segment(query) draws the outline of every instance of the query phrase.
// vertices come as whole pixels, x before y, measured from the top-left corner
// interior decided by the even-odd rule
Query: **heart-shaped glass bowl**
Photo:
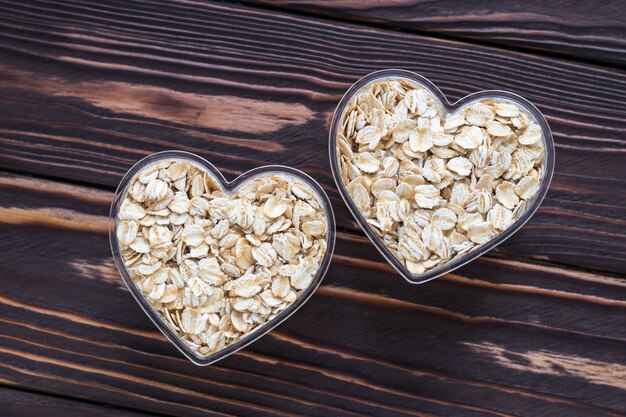
[[[353,84],[341,99],[334,113],[329,132],[329,153],[332,172],[340,194],[359,225],[382,255],[409,283],[417,284],[426,282],[452,271],[475,259],[503,242],[523,226],[538,209],[548,190],[554,170],[555,152],[552,134],[546,119],[534,105],[517,94],[499,90],[485,90],[468,95],[454,103],[450,103],[436,85],[424,77],[411,71],[395,69],[388,69],[374,72],[365,76]],[[344,111],[354,96],[375,82],[385,80],[406,80],[429,91],[437,104],[440,115],[453,114],[476,102],[489,99],[513,103],[524,109],[541,128],[543,135],[544,149],[543,172],[538,191],[528,205],[524,213],[505,230],[486,243],[469,252],[453,258],[444,264],[420,274],[412,274],[390,251],[371,228],[353,201],[341,177],[337,148],[337,134],[344,121]]]
[[[196,365],[205,366],[224,358],[243,348],[261,337],[280,324],[289,317],[309,299],[321,282],[329,266],[333,254],[336,232],[335,221],[330,201],[320,185],[312,178],[303,172],[293,168],[277,165],[265,166],[250,170],[229,182],[222,175],[210,162],[194,154],[180,151],[165,151],[153,154],[139,161],[128,171],[119,184],[112,203],[110,211],[109,232],[111,249],[116,266],[126,286],[145,313],[174,346],[191,361]],[[233,343],[216,352],[209,355],[201,355],[184,342],[179,336],[151,306],[131,279],[121,254],[117,235],[118,213],[132,180],[139,171],[148,165],[164,160],[184,160],[208,172],[221,185],[224,192],[230,195],[234,194],[237,189],[251,180],[271,175],[277,175],[302,181],[314,191],[316,198],[325,210],[327,221],[326,251],[318,270],[312,282],[289,307],[282,311],[275,317]]]

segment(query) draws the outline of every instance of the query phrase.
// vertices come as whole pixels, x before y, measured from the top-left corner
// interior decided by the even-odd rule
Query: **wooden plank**
[[[525,48],[557,55],[623,67],[626,63],[626,4],[620,0],[606,1],[589,1],[561,0],[553,1],[531,0],[521,3],[515,0],[493,1],[473,1],[447,0],[434,2],[425,0],[389,0],[380,2],[352,0],[331,1],[315,0],[245,0],[250,3],[259,4],[307,13],[404,29],[434,36],[443,36],[495,44],[508,48]]]
[[[77,401],[30,392],[13,389],[5,387],[0,387],[0,404],[2,404],[2,411],[3,415],[14,417],[31,417],[38,416],[55,417],[78,416],[101,417],[146,417],[151,414],[134,411],[93,404],[86,402]]]
[[[626,414],[626,364],[626,329],[622,326],[626,302],[626,283],[619,279],[536,264],[486,257],[424,286],[410,286],[394,273],[363,237],[341,232],[331,270],[315,296],[288,321],[249,348],[213,366],[199,369],[183,358],[150,323],[123,286],[109,255],[106,214],[112,193],[57,182],[11,175],[0,176],[0,270],[5,271],[0,283],[0,375],[13,384],[65,396],[78,397],[170,415],[393,416],[520,416],[543,415],[576,416],[616,416]]]
[[[341,229],[358,230],[336,191],[330,173],[327,152],[327,125],[339,97],[356,78],[373,70],[388,67],[412,68],[435,80],[452,99],[487,87],[513,90],[536,102],[547,116],[554,131],[557,147],[556,175],[546,201],[532,221],[497,251],[505,257],[541,259],[582,268],[626,274],[621,254],[626,250],[626,178],[623,171],[626,75],[621,71],[452,42],[445,42],[419,36],[308,19],[229,4],[174,2],[157,5],[145,2],[85,2],[78,0],[52,3],[42,0],[33,2],[7,2],[0,10],[0,63],[0,168],[112,187],[135,161],[153,152],[172,148],[193,151],[212,160],[229,177],[262,164],[281,163],[301,168],[321,181],[331,196]]]

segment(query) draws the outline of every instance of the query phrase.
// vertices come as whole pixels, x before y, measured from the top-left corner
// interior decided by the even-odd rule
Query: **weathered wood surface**
[[[626,72],[585,62],[624,63],[624,25],[618,2],[602,3],[598,8],[571,2],[526,2],[533,15],[504,1],[492,5],[489,14],[473,1],[449,16],[440,14],[450,2],[421,3],[387,2],[385,7],[349,1],[316,4],[303,15],[235,4],[189,0],[169,2],[8,1],[0,0],[0,355],[0,415],[231,416],[626,416],[626,251]],[[213,366],[199,369],[183,358],[153,326],[128,293],[113,266],[107,238],[107,215],[113,189],[125,171],[141,157],[165,149],[189,150],[212,160],[229,178],[261,164],[284,163],[305,170],[321,182],[333,201],[339,227],[336,255],[322,287],[297,314],[257,343]],[[557,145],[557,167],[550,193],[535,218],[500,248],[449,275],[422,286],[409,286],[394,272],[359,231],[339,197],[330,174],[327,152],[327,127],[337,101],[350,84],[369,71],[393,67],[412,69],[432,78],[452,100],[482,88],[514,90],[536,103],[549,119]],[[386,24],[434,34],[434,26],[451,36],[541,49],[576,58],[571,60],[381,29]],[[312,12],[367,20],[374,12],[386,20],[379,28],[311,17]]]
[[[397,276],[363,237],[340,232],[331,270],[315,296],[291,319],[253,345],[213,366],[199,369],[181,356],[151,324],[122,285],[110,257],[107,233],[107,211],[112,192],[15,175],[1,175],[0,180],[0,270],[6,271],[0,283],[0,383],[123,407],[174,416],[305,416],[614,416],[626,415],[626,362],[626,330],[622,324],[626,311],[626,282],[616,278],[531,263],[485,257],[428,285],[410,286]]]
[[[291,10],[343,19],[348,19],[395,28],[400,28],[429,35],[450,37],[500,45],[509,48],[524,48],[579,59],[624,67],[626,63],[626,3],[620,0],[600,1],[554,0],[550,1],[536,0],[465,1],[461,0],[396,0],[374,1],[348,0],[333,1],[317,0],[246,0],[251,3],[259,3]]]
[[[43,394],[2,387],[0,389],[0,403],[2,406],[2,415],[13,417],[31,417],[35,416],[58,417],[78,416],[99,417],[149,417],[151,414],[139,412],[131,410],[116,408],[109,405],[100,405],[87,402],[66,399]],[[3,380],[3,383],[8,382]]]
[[[267,163],[282,163],[301,168],[322,182],[333,200],[340,229],[358,230],[336,191],[330,173],[327,152],[328,121],[342,93],[359,77],[378,68],[400,67],[418,71],[435,81],[452,100],[481,89],[500,88],[520,93],[537,104],[551,122],[557,145],[557,168],[551,190],[542,208],[526,227],[497,250],[507,257],[546,260],[571,266],[615,273],[626,273],[622,255],[626,250],[626,177],[623,162],[625,157],[626,75],[623,71],[412,35],[312,19],[228,4],[177,2],[158,4],[143,2],[3,2],[0,11],[0,168],[108,187],[115,186],[125,171],[138,159],[153,152],[172,148],[192,151],[210,159],[229,177]]]

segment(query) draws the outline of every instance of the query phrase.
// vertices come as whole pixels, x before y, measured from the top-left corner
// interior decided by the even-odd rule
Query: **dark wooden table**
[[[354,0],[273,2],[150,1],[0,1],[0,367],[0,416],[347,416],[626,416],[626,4],[621,1],[402,1],[363,2]],[[332,198],[339,227],[335,257],[323,285],[297,314],[257,343],[215,365],[200,369],[183,358],[150,323],[122,284],[111,259],[107,234],[107,214],[113,191],[125,171],[141,157],[166,149],[188,150],[212,160],[229,178],[263,164],[278,163],[299,167],[319,180]],[[553,127],[557,153],[556,172],[549,194],[536,216],[500,248],[451,274],[421,286],[411,286],[394,273],[356,226],[333,185],[327,154],[327,133],[330,116],[343,92],[360,76],[381,68],[406,68],[430,77],[452,100],[481,89],[510,89],[537,103]]]

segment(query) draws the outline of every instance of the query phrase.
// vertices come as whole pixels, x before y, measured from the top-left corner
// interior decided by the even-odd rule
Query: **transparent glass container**
[[[454,270],[473,260],[502,243],[522,227],[538,209],[548,190],[554,170],[555,158],[554,142],[550,128],[544,116],[532,103],[517,94],[500,90],[486,90],[470,94],[454,103],[450,103],[436,85],[424,77],[411,71],[396,69],[387,69],[371,73],[358,80],[349,88],[340,101],[334,113],[329,132],[329,155],[332,172],[338,189],[343,199],[359,225],[381,254],[409,283],[418,284],[429,281]],[[543,164],[543,171],[539,189],[533,199],[527,203],[526,211],[512,225],[488,242],[467,253],[452,259],[444,264],[420,274],[412,274],[389,250],[370,227],[353,202],[341,177],[337,149],[337,132],[343,121],[345,108],[356,94],[367,88],[374,82],[384,80],[397,80],[405,79],[430,91],[438,106],[442,115],[456,112],[473,103],[487,99],[517,104],[541,127],[545,150]]]
[[[333,211],[328,197],[321,187],[313,178],[299,170],[289,167],[277,165],[265,166],[250,170],[229,182],[222,175],[210,162],[194,154],[181,151],[164,151],[146,157],[135,164],[124,176],[117,189],[110,209],[109,230],[110,243],[113,256],[116,266],[127,288],[146,314],[171,343],[179,349],[181,353],[196,365],[204,366],[213,363],[230,355],[250,344],[264,335],[287,319],[309,299],[321,282],[329,266],[334,249],[336,229]],[[209,172],[228,194],[234,194],[238,188],[249,180],[274,174],[289,178],[298,179],[311,187],[317,199],[325,209],[327,220],[327,249],[318,271],[311,284],[296,300],[293,304],[284,310],[276,317],[235,342],[219,351],[207,356],[199,354],[181,339],[178,335],[150,305],[141,292],[134,284],[125,266],[120,250],[116,231],[118,222],[117,214],[131,181],[140,170],[149,165],[162,160],[185,160]]]

